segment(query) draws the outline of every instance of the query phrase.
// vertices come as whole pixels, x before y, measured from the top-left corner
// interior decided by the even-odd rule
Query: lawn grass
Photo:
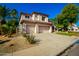
[[[65,35],[70,36],[79,36],[79,32],[57,32],[57,34]]]

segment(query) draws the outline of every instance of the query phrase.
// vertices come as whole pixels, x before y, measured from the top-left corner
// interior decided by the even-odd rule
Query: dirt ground
[[[0,45],[0,55],[7,53],[11,53],[19,50],[29,48],[34,46],[36,45],[30,44],[29,44],[27,40],[22,36],[19,36],[11,38],[6,37],[2,36],[0,36],[0,40],[6,41],[4,40],[9,40],[11,41],[1,44]]]

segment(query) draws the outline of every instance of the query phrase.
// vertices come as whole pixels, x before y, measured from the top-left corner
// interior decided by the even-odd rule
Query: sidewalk
[[[71,45],[77,40],[75,37],[72,37],[61,35],[50,33],[43,33],[41,34],[35,34],[36,38],[39,39],[40,39],[39,45],[37,46],[26,49],[19,51],[13,53],[14,56],[54,56],[58,54]],[[10,55],[12,54],[7,54]]]

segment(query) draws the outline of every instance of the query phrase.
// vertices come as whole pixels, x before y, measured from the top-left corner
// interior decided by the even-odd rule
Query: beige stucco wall
[[[23,20],[32,20],[37,21],[48,22],[48,17],[43,15],[37,14],[32,14],[32,17],[31,15],[29,19],[25,18],[25,15],[21,15],[20,21]],[[42,21],[42,16],[45,17],[45,21]],[[37,17],[34,16],[37,15]]]
[[[21,15],[20,20],[20,22],[25,19],[25,15]]]
[[[42,16],[45,17],[45,21],[42,22],[48,22],[48,17],[43,15],[38,14],[38,16],[37,14],[33,14],[32,16],[32,20],[37,21],[42,21]],[[36,18],[35,15],[37,15],[37,16]]]
[[[46,17],[45,20],[45,22],[48,22],[48,17]]]

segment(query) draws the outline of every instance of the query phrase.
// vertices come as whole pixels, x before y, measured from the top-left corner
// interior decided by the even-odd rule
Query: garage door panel
[[[45,33],[49,32],[49,27],[47,26],[48,27],[40,26],[39,29],[40,34],[41,33]]]

